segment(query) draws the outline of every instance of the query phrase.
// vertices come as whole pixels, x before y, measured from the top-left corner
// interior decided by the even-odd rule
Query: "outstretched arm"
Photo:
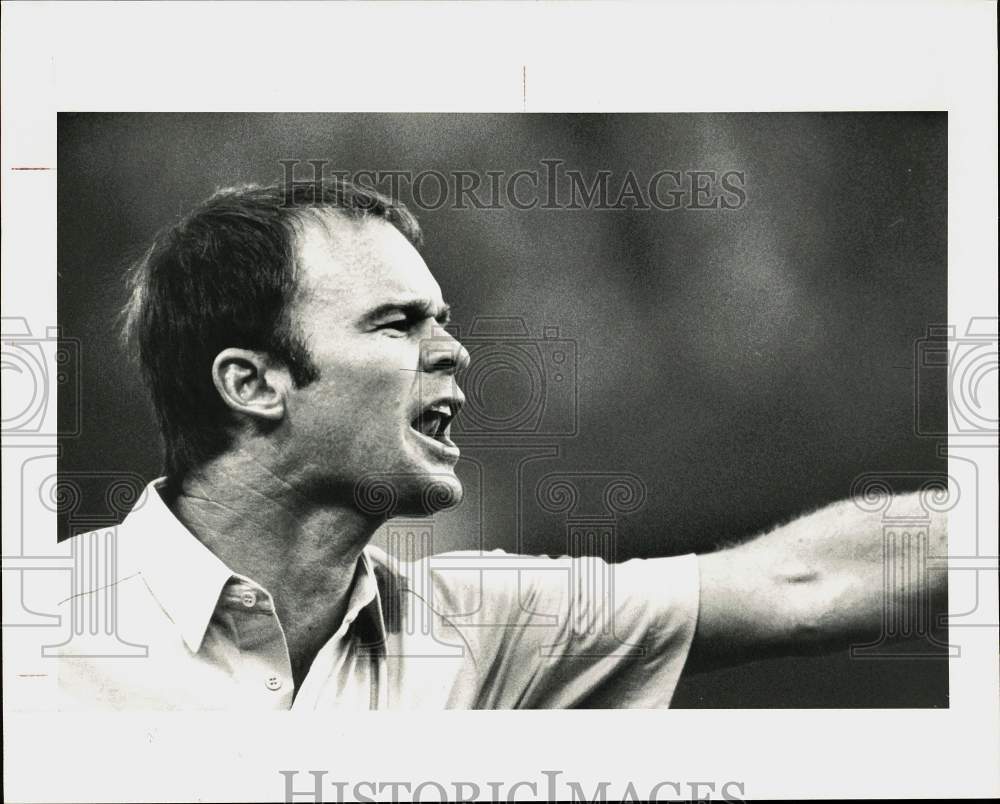
[[[693,672],[775,656],[829,651],[878,638],[885,619],[901,615],[903,610],[914,613],[928,604],[938,612],[946,590],[946,571],[925,571],[928,556],[941,557],[947,555],[947,514],[928,511],[916,492],[891,500],[893,516],[912,511],[914,521],[929,521],[929,537],[886,542],[882,512],[872,513],[845,499],[740,545],[700,556],[701,594],[698,624],[686,670]]]

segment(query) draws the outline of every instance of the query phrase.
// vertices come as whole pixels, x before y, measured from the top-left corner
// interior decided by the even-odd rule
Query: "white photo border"
[[[19,315],[44,328],[56,318],[56,114],[61,111],[467,111],[535,112],[944,110],[949,114],[949,322],[997,316],[997,101],[996,6],[990,2],[619,4],[592,3],[372,4],[268,3],[4,3],[2,62],[3,316]],[[662,780],[700,781],[741,781],[747,798],[990,796],[1000,795],[997,631],[987,628],[952,629],[948,639],[963,649],[951,666],[951,702],[948,710],[712,710],[535,712],[345,715],[100,714],[5,713],[5,788],[8,801],[282,800],[282,769],[300,770],[295,789],[307,787],[307,769],[327,769],[331,780],[537,781],[542,791],[543,770],[558,770],[590,792],[600,780],[614,780],[619,795],[629,780],[643,794]],[[997,450],[986,448],[977,464],[984,489],[997,488]],[[996,556],[996,509],[982,512],[983,540]],[[357,67],[345,81],[344,64]]]

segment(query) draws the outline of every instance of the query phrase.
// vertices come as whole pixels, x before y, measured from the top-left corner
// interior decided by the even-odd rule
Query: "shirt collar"
[[[377,586],[367,554],[362,550],[353,581],[348,605],[340,631],[345,630],[357,618],[361,611],[378,600]]]
[[[387,634],[397,632],[401,629],[402,605],[401,597],[406,587],[406,580],[402,575],[392,569],[384,551],[370,544],[362,553],[361,559],[365,566],[366,573],[374,588],[374,598],[364,610],[364,616],[359,619],[359,634],[362,642],[361,649],[367,653],[385,653]]]
[[[138,569],[153,595],[176,626],[189,649],[196,654],[200,648],[224,587],[234,579],[248,582],[262,589],[255,581],[235,573],[197,538],[176,518],[159,493],[165,483],[165,478],[159,478],[148,485],[139,502],[126,518],[121,527],[129,546],[136,549]],[[373,566],[366,552],[362,551],[352,586],[348,605],[343,624],[348,627],[364,609],[378,609],[371,614],[380,636],[384,631],[380,597]]]
[[[160,495],[166,478],[160,478],[147,485],[144,504],[133,509],[122,524],[122,530],[132,547],[137,548],[138,568],[156,600],[179,629],[188,649],[197,654],[223,588],[234,575],[233,571],[190,532],[172,513]]]

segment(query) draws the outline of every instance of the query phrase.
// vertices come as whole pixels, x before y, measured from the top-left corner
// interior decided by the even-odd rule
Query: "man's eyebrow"
[[[394,313],[402,313],[412,319],[434,318],[442,325],[449,323],[452,309],[451,304],[443,304],[439,307],[429,300],[423,299],[413,299],[388,302],[379,305],[362,316],[362,321],[370,323]]]

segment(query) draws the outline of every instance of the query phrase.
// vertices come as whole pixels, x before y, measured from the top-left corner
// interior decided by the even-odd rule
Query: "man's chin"
[[[400,512],[411,516],[432,515],[439,512],[459,505],[463,499],[464,491],[461,481],[452,473],[442,473],[424,476],[417,495],[408,495],[406,510]]]

